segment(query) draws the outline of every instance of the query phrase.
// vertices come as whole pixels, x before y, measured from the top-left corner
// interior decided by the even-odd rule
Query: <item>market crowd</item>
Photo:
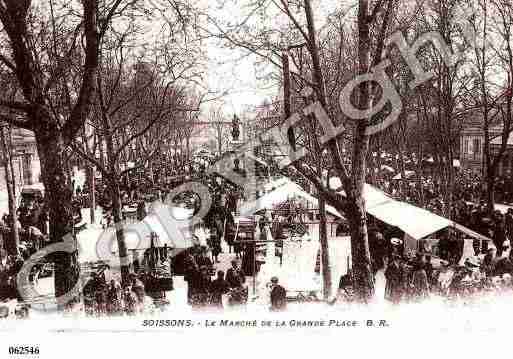
[[[437,295],[445,297],[463,297],[485,291],[496,291],[513,290],[513,258],[511,254],[510,241],[505,241],[500,248],[491,247],[486,250],[486,254],[482,253],[481,247],[475,241],[473,248],[474,252],[472,256],[464,259],[461,265],[461,252],[450,253],[446,248],[440,248],[440,262],[435,266],[430,252],[418,251],[414,257],[405,256],[401,249],[402,240],[395,238],[391,242],[392,251],[385,259],[384,272],[386,280],[385,298],[394,303],[409,301],[417,301],[428,298],[432,295]]]

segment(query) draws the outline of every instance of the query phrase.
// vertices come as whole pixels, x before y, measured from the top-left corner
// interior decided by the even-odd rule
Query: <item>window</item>
[[[469,154],[470,154],[469,141],[468,137],[464,137],[463,148],[462,154],[464,155]]]
[[[474,138],[473,141],[473,152],[474,158],[477,158],[481,156],[481,142],[480,138]]]

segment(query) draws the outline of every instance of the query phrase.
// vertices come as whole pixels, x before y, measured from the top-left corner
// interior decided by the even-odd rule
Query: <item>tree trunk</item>
[[[35,132],[36,141],[41,163],[41,172],[46,194],[45,199],[49,213],[49,238],[52,243],[62,242],[66,236],[72,236],[73,240],[77,242],[73,232],[73,210],[71,202],[72,198],[71,179],[66,170],[66,145],[61,133],[58,129],[48,126],[43,129],[37,129]],[[54,275],[55,293],[56,297],[60,297],[70,291],[78,278],[79,272],[79,268],[77,258],[77,252],[73,253],[57,252],[51,254],[50,260],[54,263]],[[62,309],[62,302],[59,307]]]
[[[319,207],[319,214],[320,218],[319,225],[319,236],[321,252],[321,262],[323,282],[323,299],[328,300],[331,295],[332,281],[331,270],[329,256],[329,246],[327,233],[326,212],[325,202],[322,198],[321,194],[318,194],[319,199],[318,203]]]
[[[11,231],[9,239],[10,243],[5,247],[10,255],[18,255],[19,241],[19,234],[17,224],[16,201],[15,186],[15,182],[13,170],[11,151],[10,130],[9,130],[4,125],[1,130],[2,147],[4,156],[3,166],[4,165],[6,185],[7,187],[9,212],[11,220]],[[9,134],[6,133],[8,130]]]
[[[88,166],[87,169],[87,173],[88,173],[87,177],[89,190],[89,196],[90,214],[90,218],[91,224],[95,224],[95,211],[96,207],[95,188],[95,168],[92,166]]]
[[[368,238],[365,202],[363,195],[363,191],[365,180],[365,153],[368,146],[368,136],[365,135],[366,125],[362,123],[358,123],[356,130],[353,158],[353,190],[347,194],[350,207],[346,213],[348,217],[351,236],[351,247],[353,278],[353,283],[358,300],[364,303],[368,303],[374,295],[374,278],[371,264]]]
[[[490,214],[494,213],[495,205],[495,194],[494,196],[495,188],[495,173],[489,169],[486,172],[486,182],[487,186],[486,191],[487,209]]]
[[[223,124],[217,124],[217,130],[218,148],[218,152],[220,156],[222,153],[222,134],[223,136],[222,129]]]
[[[398,151],[397,165],[401,175],[401,181],[400,179],[398,183],[399,185],[399,193],[401,201],[406,199],[406,191],[408,187],[407,181],[406,172],[403,155],[403,149],[402,140],[400,139],[399,138],[397,147]]]
[[[98,146],[100,158],[100,164],[105,167],[109,166],[108,165],[106,162],[105,158],[104,145],[104,140],[103,135],[99,134],[97,134],[98,138]]]
[[[365,202],[363,195],[363,190],[365,182],[365,172],[366,166],[365,159],[369,144],[369,137],[365,134],[367,126],[366,121],[359,121],[355,129],[352,163],[351,191],[346,191],[350,207],[347,214],[350,223],[353,278],[355,293],[359,301],[366,303],[374,296],[374,279],[371,264],[367,228]],[[370,28],[368,20],[369,4],[368,0],[360,0],[358,12],[358,74],[365,74],[369,71],[370,57]],[[368,83],[359,87],[358,96],[358,104],[361,109],[368,109],[371,103],[370,94],[370,87]]]
[[[424,198],[424,191],[422,177],[423,179],[423,169],[422,164],[423,152],[420,145],[419,146],[417,153],[418,154],[416,167],[417,189],[418,194],[419,198],[418,198],[420,206],[423,208],[425,203]]]
[[[120,262],[120,267],[122,279],[122,284],[128,284],[128,275],[130,271],[128,257],[128,252],[125,239],[124,230],[122,224],[123,220],[122,211],[122,205],[119,180],[120,180],[119,168],[117,159],[113,157],[115,153],[109,118],[104,115],[104,124],[106,132],[105,141],[106,139],[107,158],[109,165],[110,177],[107,179],[108,187],[112,202],[112,214],[116,229],[116,236],[118,247]]]
[[[319,52],[316,41],[316,35],[314,19],[312,8],[309,0],[305,0],[305,15],[307,20],[309,40],[308,44],[314,69],[313,76],[316,83],[316,93],[325,109],[327,106],[324,84],[320,62]],[[319,214],[320,218],[319,227],[319,238],[321,250],[321,258],[323,282],[323,294],[325,301],[329,298],[331,294],[332,281],[329,257],[329,246],[327,232],[325,201],[319,192]],[[312,132],[310,136],[314,145],[313,151],[317,164],[317,174],[322,180],[322,150],[318,141],[316,132],[315,121],[311,120],[311,127]],[[284,72],[288,95],[286,101],[288,108],[287,118],[291,115],[290,106],[290,89],[291,83],[289,69],[289,61],[287,56],[283,56]],[[290,138],[293,134],[288,134]]]
[[[130,270],[128,258],[128,254],[123,227],[122,225],[116,225],[116,236],[118,247],[121,267],[120,267],[122,279],[122,284],[128,284],[128,277]],[[121,199],[119,182],[116,178],[109,180],[109,191],[111,195],[112,203],[112,211],[113,219],[115,224],[120,224],[123,222],[122,207]]]

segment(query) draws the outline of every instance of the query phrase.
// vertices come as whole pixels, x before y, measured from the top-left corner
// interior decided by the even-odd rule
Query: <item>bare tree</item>
[[[169,122],[176,121],[185,113],[198,111],[199,104],[191,104],[188,98],[189,94],[181,83],[188,80],[189,70],[194,69],[195,60],[187,51],[183,51],[179,62],[176,49],[169,47],[161,47],[161,43],[157,40],[153,49],[147,48],[144,56],[137,56],[137,47],[128,41],[129,35],[138,35],[137,30],[128,27],[123,34],[104,38],[103,49],[93,112],[89,123],[105,142],[106,164],[100,163],[94,155],[94,151],[85,151],[77,142],[72,145],[75,151],[99,170],[105,180],[112,204],[113,221],[120,224],[123,220],[123,205],[121,195],[122,180],[132,171],[144,168],[150,171],[150,182],[154,182],[152,171],[152,159],[164,152],[163,144],[171,137],[169,131],[178,127],[169,126]],[[117,226],[116,235],[121,263],[121,271],[123,283],[127,281],[130,268],[127,261],[128,251],[122,226]],[[175,58],[169,62],[168,51],[172,51]]]
[[[487,204],[488,211],[492,213],[495,209],[496,175],[506,152],[510,134],[513,129],[512,124],[511,107],[512,99],[511,86],[513,66],[513,57],[511,39],[511,21],[513,21],[513,10],[510,2],[490,0],[480,0],[479,4],[481,11],[481,16],[473,20],[472,24],[475,32],[481,35],[482,43],[480,47],[476,46],[474,50],[474,64],[476,71],[475,81],[479,100],[474,105],[483,114],[483,124],[484,142],[483,146],[484,162],[484,172],[486,184]],[[492,142],[494,136],[498,136],[500,141],[498,150],[494,152],[492,148]],[[504,86],[497,85],[494,80],[500,73],[504,74]],[[493,48],[490,41],[491,38],[497,38],[500,45]],[[492,132],[493,127],[501,127],[498,134]]]
[[[366,169],[366,159],[369,141],[369,136],[366,131],[371,119],[359,121],[354,127],[354,132],[350,135],[352,150],[351,170],[348,168],[339,143],[340,138],[328,141],[326,145],[334,172],[342,181],[345,196],[328,186],[316,170],[303,161],[297,161],[292,165],[316,187],[322,199],[342,212],[347,216],[350,225],[354,282],[357,297],[365,303],[374,295],[374,284],[367,233],[365,202],[363,197]],[[273,5],[289,19],[292,31],[296,42],[291,45],[304,42],[308,57],[309,72],[293,75],[302,79],[301,81],[314,89],[314,97],[328,113],[329,111],[325,80],[317,38],[313,10],[309,0],[299,2],[281,1],[272,1]],[[380,61],[383,53],[385,36],[388,30],[394,1],[376,1],[373,7],[369,0],[359,0],[357,4],[357,37],[358,41],[356,53],[358,74],[365,74]],[[269,39],[273,33],[273,29],[256,34],[253,29],[248,38],[241,38],[245,24],[250,21],[246,19],[242,25],[226,29],[215,22],[214,27],[219,31],[218,36],[225,39],[233,46],[240,47],[260,56],[281,69],[281,54],[288,49],[289,45],[282,45],[289,41],[292,36],[281,35],[279,44],[274,45]],[[366,84],[357,88],[357,107],[366,109],[371,107],[376,88]],[[274,29],[275,34],[281,29]],[[331,99],[330,103],[337,103]],[[340,125],[341,120],[337,119]],[[294,149],[295,144],[291,143]]]
[[[12,254],[17,255],[19,250],[19,238],[18,223],[16,203],[15,177],[14,175],[12,157],[12,144],[11,127],[7,124],[1,124],[0,133],[2,153],[2,160],[5,176],[8,198],[9,215],[10,225],[9,242],[6,249]]]
[[[1,119],[15,126],[34,131],[41,164],[42,178],[47,193],[46,200],[49,209],[50,225],[50,238],[52,242],[62,241],[65,236],[72,233],[73,221],[71,202],[70,176],[65,170],[66,148],[73,140],[82,127],[89,113],[96,83],[99,53],[99,42],[109,27],[114,16],[118,14],[123,0],[113,1],[106,5],[96,0],[84,0],[70,4],[66,1],[52,0],[45,2],[2,0],[0,4],[0,20],[3,26],[1,33],[3,48],[0,58],[1,65],[17,78],[17,101],[0,101],[0,108],[15,111],[15,116],[1,112]],[[77,278],[78,268],[76,254],[59,252],[54,254],[52,259],[55,264],[55,293],[58,298],[68,292]],[[71,92],[70,83],[76,84],[77,92]]]

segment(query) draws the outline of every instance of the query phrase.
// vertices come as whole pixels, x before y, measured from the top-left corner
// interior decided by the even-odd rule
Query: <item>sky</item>
[[[274,84],[264,81],[257,80],[258,72],[255,65],[259,56],[253,55],[243,57],[248,52],[241,49],[227,49],[222,47],[219,41],[211,41],[208,47],[208,54],[209,58],[207,74],[207,81],[208,87],[221,93],[226,90],[230,93],[223,97],[221,101],[216,101],[208,106],[222,106],[225,114],[229,115],[234,113],[241,114],[248,108],[260,105],[266,100],[271,101],[278,93],[278,87]],[[219,1],[210,1],[208,8],[209,14],[223,21],[240,22],[248,11],[246,5],[253,1],[245,0],[226,1],[222,8],[218,6]],[[322,25],[326,15],[333,11],[341,1],[327,0],[313,0],[312,4],[318,27]],[[277,8],[271,5],[270,14],[275,14],[280,16],[269,16],[263,21],[272,26],[284,25],[286,21],[285,15],[278,12]],[[274,65],[270,64],[264,71],[280,71]]]

